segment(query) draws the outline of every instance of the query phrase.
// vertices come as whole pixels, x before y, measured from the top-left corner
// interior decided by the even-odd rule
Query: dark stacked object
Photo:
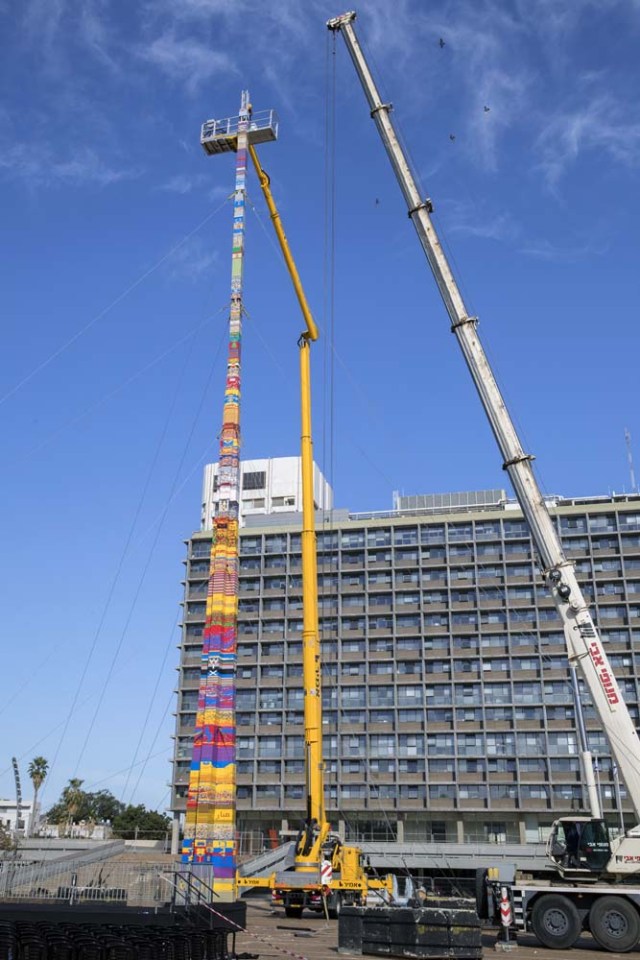
[[[0,960],[228,960],[233,954],[228,951],[228,932],[224,930],[208,930],[189,925],[159,926],[126,926],[111,924],[36,922],[0,920]]]
[[[482,956],[481,927],[473,902],[465,899],[429,897],[421,907],[343,907],[339,919],[339,952],[397,957],[479,960]]]

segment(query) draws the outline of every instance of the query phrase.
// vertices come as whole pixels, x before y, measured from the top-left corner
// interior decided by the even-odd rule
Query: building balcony
[[[488,799],[483,797],[471,798],[460,797],[457,805],[459,809],[466,810],[474,810],[483,811],[489,808]]]
[[[452,811],[456,809],[456,801],[451,797],[446,798],[430,798],[426,803],[427,810],[448,810]],[[421,805],[423,807],[425,806],[425,801],[414,801],[415,806]],[[403,808],[409,805],[404,799],[401,804]]]

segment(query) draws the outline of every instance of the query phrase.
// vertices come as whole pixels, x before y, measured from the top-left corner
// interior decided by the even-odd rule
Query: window
[[[265,488],[266,484],[266,472],[262,471],[258,471],[256,472],[247,472],[243,473],[242,484],[242,490],[261,490]]]
[[[515,739],[513,733],[486,732],[486,750],[487,756],[504,756],[515,753]]]
[[[364,784],[341,784],[340,792],[342,799],[358,799],[363,797],[365,793],[365,788]]]
[[[454,739],[452,735],[444,734],[429,734],[427,737],[427,757],[442,755],[453,755],[454,751]]]
[[[416,545],[418,542],[418,533],[416,527],[401,527],[395,529],[393,539],[394,545]]]
[[[487,794],[487,789],[486,785],[477,783],[465,783],[459,785],[459,793],[460,799],[484,799]]]
[[[410,686],[398,685],[398,706],[412,706],[423,701],[423,686]]]
[[[517,800],[518,796],[517,787],[515,784],[491,784],[489,788],[491,799],[500,800],[504,800],[508,799]]]
[[[369,688],[369,704],[372,707],[387,706],[392,706],[394,701],[394,690],[393,686],[381,686],[374,686]]]
[[[393,598],[391,594],[385,593],[373,593],[369,599],[369,606],[376,606],[391,607]],[[343,603],[346,597],[343,599]]]
[[[429,787],[429,796],[430,800],[447,800],[451,801],[455,800],[455,784],[442,784],[431,784]]]
[[[341,736],[341,748],[342,756],[360,758],[365,755],[366,741],[365,735],[352,735]]]
[[[370,676],[379,675],[392,674],[394,671],[394,666],[392,661],[377,661],[370,663],[369,670]]]
[[[351,707],[362,707],[366,705],[366,688],[363,686],[344,686],[341,691],[341,696],[342,706],[346,708]]]
[[[358,548],[364,546],[364,531],[353,531],[351,532],[343,532],[341,539],[341,546],[344,548]]]
[[[391,531],[388,529],[367,530],[367,546],[372,547],[380,547],[389,546],[391,543]]]
[[[588,520],[589,526],[589,530],[594,533],[609,532],[615,532],[617,528],[615,515],[608,515],[597,515],[589,516]]]
[[[366,723],[366,710],[346,710],[341,712],[340,718],[340,722],[347,725],[352,724],[362,724]]]
[[[363,607],[365,603],[365,598],[364,594],[354,594],[350,595],[345,595],[342,599],[342,604],[343,608],[348,607]],[[329,598],[323,598],[324,601]]]
[[[419,630],[421,625],[419,615],[413,615],[405,614],[396,616],[396,627],[399,629],[406,629]]]
[[[389,710],[378,710],[374,709],[369,712],[369,723],[393,723],[394,717],[393,711]]]
[[[421,638],[417,637],[399,637],[396,641],[395,647],[399,651],[416,651],[421,649],[422,643]],[[387,645],[384,649],[392,649],[391,645]],[[389,643],[389,641],[385,640],[381,643]],[[375,641],[370,641],[371,645]],[[372,645],[370,649],[375,649]]]
[[[448,528],[448,538],[450,542],[455,541],[472,541],[472,524],[450,524]]]
[[[393,735],[379,734],[369,736],[369,748],[371,756],[380,757],[394,757],[396,754],[395,737]]]

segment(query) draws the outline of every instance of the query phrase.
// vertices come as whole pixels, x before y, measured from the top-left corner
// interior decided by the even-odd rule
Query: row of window
[[[471,801],[486,802],[511,801],[513,805],[539,802],[551,808],[559,802],[568,803],[580,808],[585,803],[581,786],[573,784],[557,784],[552,787],[544,784],[457,784],[453,783],[419,784],[357,784],[342,784],[339,791],[337,785],[328,785],[327,792],[329,807],[338,807],[341,801],[366,800],[397,801],[401,807],[405,801],[423,801],[427,806],[429,802],[446,801],[453,805],[457,802]],[[276,784],[263,783],[255,785],[237,785],[236,797],[245,810],[251,805],[267,802],[275,808],[287,806],[292,802],[303,802],[306,795],[303,784]],[[613,788],[608,785],[602,788],[603,800],[607,806],[613,806],[615,801]],[[178,785],[175,789],[175,797],[185,799],[187,795],[187,785]]]
[[[319,610],[337,610],[339,602],[344,613],[351,607],[364,608],[403,606],[407,605],[465,603],[476,606],[478,602],[497,601],[503,604],[511,602],[551,603],[551,594],[545,586],[536,588],[532,585],[517,585],[506,587],[469,585],[445,588],[425,587],[417,572],[397,578],[396,586],[402,588],[396,592],[377,591],[370,593],[355,593],[351,590],[339,598],[338,593],[318,597]],[[255,597],[240,596],[238,611],[240,616],[260,613],[302,610],[302,595],[269,597],[269,588],[258,580],[250,580],[242,583],[242,593],[253,592]],[[640,584],[640,580],[584,582],[580,585],[586,597],[595,598],[640,594]],[[205,615],[206,603],[190,601],[188,610],[192,616]],[[364,582],[349,582],[349,587],[364,587]],[[195,592],[195,596],[206,596],[206,588]],[[190,589],[190,598],[194,596],[194,591]],[[391,588],[390,582],[384,585]],[[637,566],[640,571],[640,559]]]
[[[323,657],[327,662],[341,654],[369,653],[373,654],[430,651],[439,650],[448,651],[488,649],[514,649],[518,647],[564,647],[564,634],[556,630],[541,633],[535,632],[484,633],[465,636],[451,636],[447,635],[423,637],[417,636],[357,638],[344,638],[340,641],[322,638]],[[238,659],[258,659],[259,652],[264,657],[277,657],[290,660],[302,656],[302,643],[294,640],[280,641],[262,641],[258,643],[238,643]],[[602,641],[628,647],[631,640],[636,644],[640,643],[640,630],[611,629],[601,632]],[[199,633],[192,643],[201,645]]]
[[[342,784],[339,789],[330,785],[327,791],[330,805],[347,800],[397,800],[401,804],[405,801],[432,801],[445,800],[453,802],[466,800],[491,801],[511,800],[515,802],[541,801],[548,805],[552,796],[561,801],[583,805],[582,787],[570,784],[554,786],[552,790],[545,784],[461,784],[437,783],[428,785],[424,784]],[[238,785],[236,791],[237,801],[272,801],[277,805],[293,800],[303,801],[305,794],[303,784],[288,784],[283,786],[274,784]],[[610,801],[614,798],[611,790],[604,796]]]
[[[375,614],[347,617],[320,617],[319,624],[320,632],[365,633],[375,631],[390,632],[408,630],[420,632],[424,629],[438,628],[444,631],[458,627],[465,627],[528,624],[533,631],[537,624],[560,624],[560,619],[555,607],[474,610],[450,612],[446,609],[430,612]],[[247,637],[272,636],[284,638],[286,634],[303,633],[303,620],[290,618],[284,619],[238,620],[238,635],[240,640]],[[595,621],[640,619],[640,606],[637,601],[626,603],[600,603],[592,612]],[[204,622],[188,622],[185,633],[187,640],[202,637],[204,629]]]
[[[490,538],[503,539],[530,537],[528,527],[523,519],[485,521],[436,523],[378,528],[321,532],[317,534],[318,550],[355,549],[365,547],[380,547],[394,545],[409,545],[463,542]],[[561,534],[593,533],[597,534],[640,530],[640,513],[595,514],[587,516],[563,516],[556,519],[556,526]],[[273,553],[299,550],[301,542],[300,533],[279,534],[245,535],[241,537],[241,552],[245,555],[255,553]]]

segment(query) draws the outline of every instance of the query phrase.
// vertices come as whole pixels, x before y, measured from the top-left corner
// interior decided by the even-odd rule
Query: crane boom
[[[371,112],[406,202],[409,214],[432,271],[451,321],[451,328],[460,346],[500,450],[503,462],[530,530],[542,563],[542,575],[549,587],[562,622],[569,661],[580,667],[596,710],[601,720],[639,821],[640,817],[640,746],[637,733],[577,579],[573,563],[565,557],[559,537],[532,469],[533,457],[524,450],[478,335],[476,317],[469,315],[431,219],[432,202],[424,198],[395,130],[391,115],[392,105],[382,101],[357,38],[353,24],[355,13],[349,12],[328,21],[327,28],[342,34],[364,90]]]
[[[303,667],[307,805],[307,829],[312,831],[312,823],[320,829],[318,850],[328,831],[328,826],[322,831],[322,825],[326,825],[322,747],[322,714],[321,673],[318,618],[316,533],[313,491],[313,458],[311,401],[310,342],[318,340],[318,329],[312,315],[270,186],[270,178],[262,167],[255,147],[250,143],[248,149],[257,174],[276,234],[303,316],[306,328],[299,338],[300,358],[302,511],[303,526],[301,539],[302,551],[303,623]]]
[[[302,513],[303,661],[305,744],[305,765],[307,796],[306,818],[296,840],[293,870],[258,878],[246,876],[238,877],[239,886],[268,887],[283,900],[286,916],[299,918],[305,905],[315,910],[321,902],[328,917],[337,917],[342,905],[361,903],[372,889],[384,897],[390,897],[393,889],[393,877],[373,878],[366,874],[360,849],[342,842],[326,818],[324,791],[324,768],[322,744],[322,709],[320,639],[318,624],[318,599],[312,437],[310,348],[320,334],[311,312],[271,189],[269,176],[262,167],[256,149],[250,142],[248,147],[305,323],[305,329],[298,338],[300,354]]]

